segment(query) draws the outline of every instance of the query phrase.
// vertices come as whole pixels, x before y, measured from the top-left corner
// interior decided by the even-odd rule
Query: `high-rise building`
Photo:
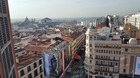
[[[11,31],[12,33],[11,28],[10,17],[9,13],[8,2],[7,0],[0,0],[0,78],[17,78],[16,68],[15,63],[14,53],[13,50],[14,52],[13,47],[12,36]]]

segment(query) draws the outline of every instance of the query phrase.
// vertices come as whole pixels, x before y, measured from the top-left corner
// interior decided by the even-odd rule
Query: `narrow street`
[[[85,78],[84,64],[83,61],[84,63],[85,52],[85,48],[82,48],[82,50],[81,48],[77,54],[81,56],[81,59],[77,60],[73,60],[71,67],[69,67],[64,78]]]

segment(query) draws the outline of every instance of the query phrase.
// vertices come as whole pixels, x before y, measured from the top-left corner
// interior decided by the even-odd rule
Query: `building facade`
[[[0,78],[16,78],[18,77],[16,71],[15,59],[13,50],[13,46],[12,42],[13,43],[12,39],[12,35],[11,26],[9,12],[8,4],[8,0],[1,0],[0,3]]]
[[[119,78],[119,69],[120,61],[121,45],[121,41],[118,37],[117,39],[117,35],[116,35],[110,39],[109,37],[108,39],[104,36],[99,36],[97,32],[96,31],[93,26],[89,28],[86,33],[86,51],[84,64],[85,64],[84,68],[85,66],[86,77],[89,78],[113,78],[111,77],[115,78]]]
[[[139,29],[140,29],[140,12],[138,12],[134,14],[129,14],[123,18],[126,18],[124,20],[124,24],[130,23],[135,26]]]
[[[129,78],[127,77],[132,78],[140,78],[140,74],[139,67],[136,65],[139,65],[140,49],[140,44],[138,44],[138,42],[135,38],[131,38],[127,43],[122,43],[121,55],[120,60],[121,58],[120,63],[120,67],[119,74],[120,74],[119,78]]]
[[[69,50],[71,53],[71,58],[75,58],[74,57],[76,54],[84,44],[85,42],[85,33],[83,32],[73,32],[72,34],[71,32],[69,36],[63,35],[61,38],[69,42],[70,43],[69,46]]]
[[[21,56],[17,57],[18,72],[18,74],[19,78],[44,78],[44,73],[42,61],[42,56],[34,54],[24,54]]]
[[[105,37],[108,36],[102,33],[103,32],[97,33],[97,31],[93,28],[95,27],[91,27],[87,30],[86,35],[86,51],[84,64],[86,75],[87,78],[139,78],[140,76],[140,70],[139,68],[140,62],[139,63],[140,58],[140,46],[139,42],[136,38],[132,38],[128,36],[128,38],[125,37],[121,39],[121,35],[117,34],[109,34],[109,37]]]
[[[51,49],[43,53],[43,57],[44,71],[45,78],[49,78],[54,77],[59,78],[64,72],[65,74],[65,70],[70,61],[68,58],[70,57],[69,54],[70,53],[68,47],[69,44],[67,43],[69,42],[63,41],[61,42],[57,45]]]
[[[130,23],[126,23],[128,24],[125,24],[124,31],[125,29],[125,34],[129,36],[131,38],[136,38],[138,41],[140,38],[140,34],[139,36],[140,32],[140,29],[139,29],[131,24]]]

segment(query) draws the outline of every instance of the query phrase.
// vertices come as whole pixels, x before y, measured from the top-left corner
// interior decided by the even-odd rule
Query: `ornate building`
[[[84,64],[85,64],[84,68],[85,66],[86,77],[89,78],[119,78],[119,71],[120,61],[121,45],[121,38],[120,40],[119,35],[115,34],[114,35],[110,37],[109,34],[110,36],[110,29],[108,27],[104,27],[99,31],[101,32],[96,32],[95,28],[92,26],[87,30],[86,35],[86,52]]]

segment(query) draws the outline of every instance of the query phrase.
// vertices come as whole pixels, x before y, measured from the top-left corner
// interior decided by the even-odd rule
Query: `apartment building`
[[[92,25],[87,31],[86,34],[86,50],[85,59],[84,64],[85,62],[84,68],[85,66],[86,77],[89,78],[139,78],[140,76],[140,71],[139,67],[140,61],[139,63],[140,57],[140,47],[139,40],[135,39],[137,38],[132,38],[128,35],[124,37],[119,35],[117,32],[116,34],[110,33],[110,32],[109,28],[104,28],[104,27],[100,30],[104,30],[102,32],[98,33]]]
[[[120,67],[119,74],[120,74],[119,78],[129,78],[127,77],[132,78],[132,77],[135,78],[140,78],[140,72],[138,64],[139,65],[140,64],[139,59],[140,61],[140,44],[138,44],[138,41],[134,38],[130,38],[129,40],[125,41],[122,42],[121,56],[120,59],[121,59],[120,62]]]
[[[119,37],[120,35],[115,34],[110,37],[108,33],[109,32],[110,32],[109,28],[103,28],[104,32],[97,33],[94,27],[92,26],[87,30],[86,35],[86,47],[85,62],[84,60],[85,66],[84,65],[85,69],[87,75],[85,76],[88,78],[103,78],[101,77],[110,78],[119,78],[119,72],[120,62],[121,46],[121,39]]]
[[[71,53],[71,58],[74,58],[75,55],[84,44],[85,42],[85,33],[83,32],[72,32],[74,33],[69,33],[69,35],[64,34],[66,35],[63,34],[63,36],[61,38],[69,42],[70,43],[69,48],[69,49]]]
[[[11,29],[10,17],[8,4],[8,0],[0,0],[0,78],[18,78],[17,73],[15,62],[15,60],[13,48],[12,34]]]
[[[44,73],[42,61],[42,56],[34,54],[25,54],[16,58],[18,59],[15,61],[17,61],[18,73],[19,78],[44,78]]]
[[[68,42],[60,38],[56,38],[53,40],[57,41],[49,47],[47,51],[44,51],[43,56],[44,71],[45,72],[44,74],[46,78],[50,78],[54,77],[58,78],[59,77],[64,73],[65,73],[65,70],[70,61],[69,59],[70,55],[69,48],[68,49],[69,44]]]
[[[36,54],[41,55],[43,54],[43,52],[47,51],[50,45],[53,44],[53,39],[47,38],[35,38],[33,39],[29,42],[28,42],[27,46],[24,47],[24,50],[25,48],[27,52]]]
[[[135,26],[139,29],[140,29],[140,17],[139,19],[140,15],[140,12],[138,12],[134,14],[129,14],[123,18],[126,18],[124,20],[124,24],[130,23]]]
[[[135,25],[134,27],[131,23],[127,23],[126,25],[125,23],[124,30],[125,30],[125,34],[129,36],[131,38],[136,38],[138,41],[140,38],[140,34],[139,36],[140,32],[140,28],[139,30]]]

